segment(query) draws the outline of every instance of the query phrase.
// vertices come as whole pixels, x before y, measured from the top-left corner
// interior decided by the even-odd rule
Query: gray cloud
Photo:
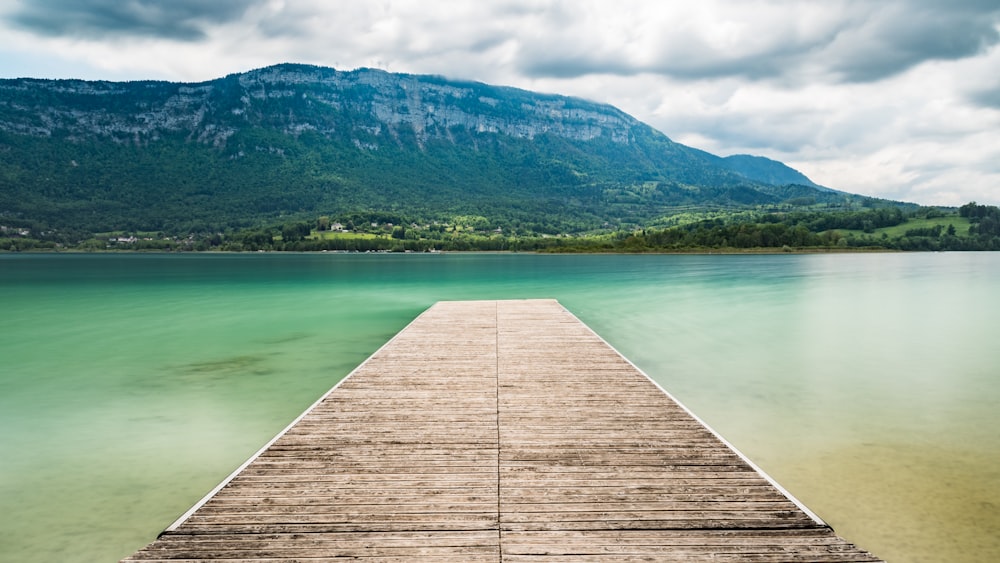
[[[597,74],[624,76],[653,73],[680,79],[710,79],[727,77],[794,82],[823,78],[831,82],[873,82],[894,76],[926,61],[955,60],[975,56],[1000,43],[1000,4],[991,0],[902,0],[879,2],[845,0],[812,4],[771,0],[756,10],[739,10],[740,4],[725,3],[698,17],[681,20],[663,19],[658,30],[629,36],[627,31],[615,30],[623,39],[610,45],[587,40],[593,29],[585,14],[559,11],[557,19],[552,14],[534,15],[536,25],[544,26],[547,32],[520,36],[521,50],[516,64],[526,76],[568,78]],[[732,41],[719,41],[719,29],[735,28]],[[638,18],[653,17],[657,14],[639,14]]]
[[[1000,86],[992,89],[978,91],[969,96],[970,101],[980,106],[992,108],[1000,110]]]
[[[209,2],[194,0],[31,0],[20,5],[7,19],[13,26],[41,35],[98,38],[121,36],[151,37],[183,40],[197,40],[206,37],[204,25],[223,23],[237,19],[251,6],[261,0],[213,0]]]
[[[875,81],[898,74],[926,61],[960,59],[977,55],[1000,42],[997,26],[1000,21],[1000,7],[994,2],[924,2],[915,0],[885,4],[872,3],[873,11],[857,12],[852,22],[843,29],[826,50],[831,68],[848,81],[859,82]]]
[[[976,106],[984,108],[1000,109],[1000,76],[993,70],[995,62],[992,66],[988,63],[979,68],[967,73],[966,85],[959,85],[963,92],[963,98],[968,102]],[[1000,61],[1000,55],[995,59]]]
[[[617,57],[612,53],[588,53],[581,51],[567,53],[542,45],[522,49],[519,58],[519,70],[531,77],[573,78],[593,74],[628,76],[651,73],[683,79],[705,79],[729,77],[739,77],[757,80],[779,77],[788,68],[785,63],[789,57],[788,53],[772,52],[739,58],[715,57],[708,53],[700,55],[666,56],[652,63],[641,64]]]
[[[544,26],[544,33],[519,36],[521,47],[517,60],[518,69],[528,76],[570,78],[594,74],[633,76],[641,74],[657,74],[680,79],[707,79],[737,77],[758,80],[779,77],[796,68],[800,62],[833,40],[838,30],[828,25],[819,30],[804,31],[793,16],[781,21],[775,19],[782,9],[780,0],[770,4],[763,14],[744,13],[728,14],[725,9],[701,13],[696,11],[675,17],[657,12],[655,3],[648,5],[649,13],[631,13],[644,27],[633,30],[627,26],[601,30],[596,36],[597,40],[613,37],[618,40],[603,44],[592,40],[600,24],[577,13],[562,14],[555,20],[550,13],[539,22],[539,27]],[[720,39],[718,28],[734,27],[733,39]]]

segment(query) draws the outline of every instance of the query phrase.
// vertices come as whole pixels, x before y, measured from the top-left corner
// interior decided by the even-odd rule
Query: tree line
[[[930,207],[907,212],[892,207],[843,212],[809,212],[712,214],[712,218],[666,228],[649,228],[591,235],[516,234],[512,229],[494,228],[494,222],[477,215],[454,216],[447,222],[418,222],[399,213],[359,212],[317,218],[313,221],[293,221],[268,227],[251,227],[214,232],[192,233],[183,237],[157,235],[92,237],[73,243],[62,234],[52,238],[21,236],[27,229],[3,226],[0,230],[0,250],[17,251],[70,249],[89,250],[185,251],[406,252],[461,251],[634,252],[686,252],[704,250],[738,250],[880,249],[910,251],[977,250],[1000,250],[1000,207],[970,203],[952,212]],[[351,233],[330,233],[335,222]],[[912,219],[923,219],[915,227],[906,229],[906,222]],[[953,218],[961,218],[962,232],[955,227]]]

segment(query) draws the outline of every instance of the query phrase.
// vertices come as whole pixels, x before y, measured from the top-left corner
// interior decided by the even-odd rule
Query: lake
[[[113,562],[146,544],[316,399],[422,311],[438,300],[554,297],[696,413],[849,540],[891,561],[1000,561],[1000,253],[927,254],[565,256],[501,254],[374,255],[319,254],[1,254],[0,261],[0,558],[3,562]]]

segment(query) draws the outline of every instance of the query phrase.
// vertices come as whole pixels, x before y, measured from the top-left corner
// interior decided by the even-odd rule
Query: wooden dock
[[[373,561],[757,561],[864,562],[880,560],[842,539],[553,299],[521,301],[441,302],[427,310],[148,546],[123,561],[230,561],[277,562],[358,559]]]

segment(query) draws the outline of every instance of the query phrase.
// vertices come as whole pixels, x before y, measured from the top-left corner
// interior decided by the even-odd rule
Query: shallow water
[[[743,451],[846,538],[892,561],[1000,561],[1000,348],[995,343],[1000,330],[1000,254],[970,253],[803,256],[614,256],[460,255],[0,255],[0,561],[114,561],[147,543],[312,402],[430,304],[441,299],[556,298]]]

